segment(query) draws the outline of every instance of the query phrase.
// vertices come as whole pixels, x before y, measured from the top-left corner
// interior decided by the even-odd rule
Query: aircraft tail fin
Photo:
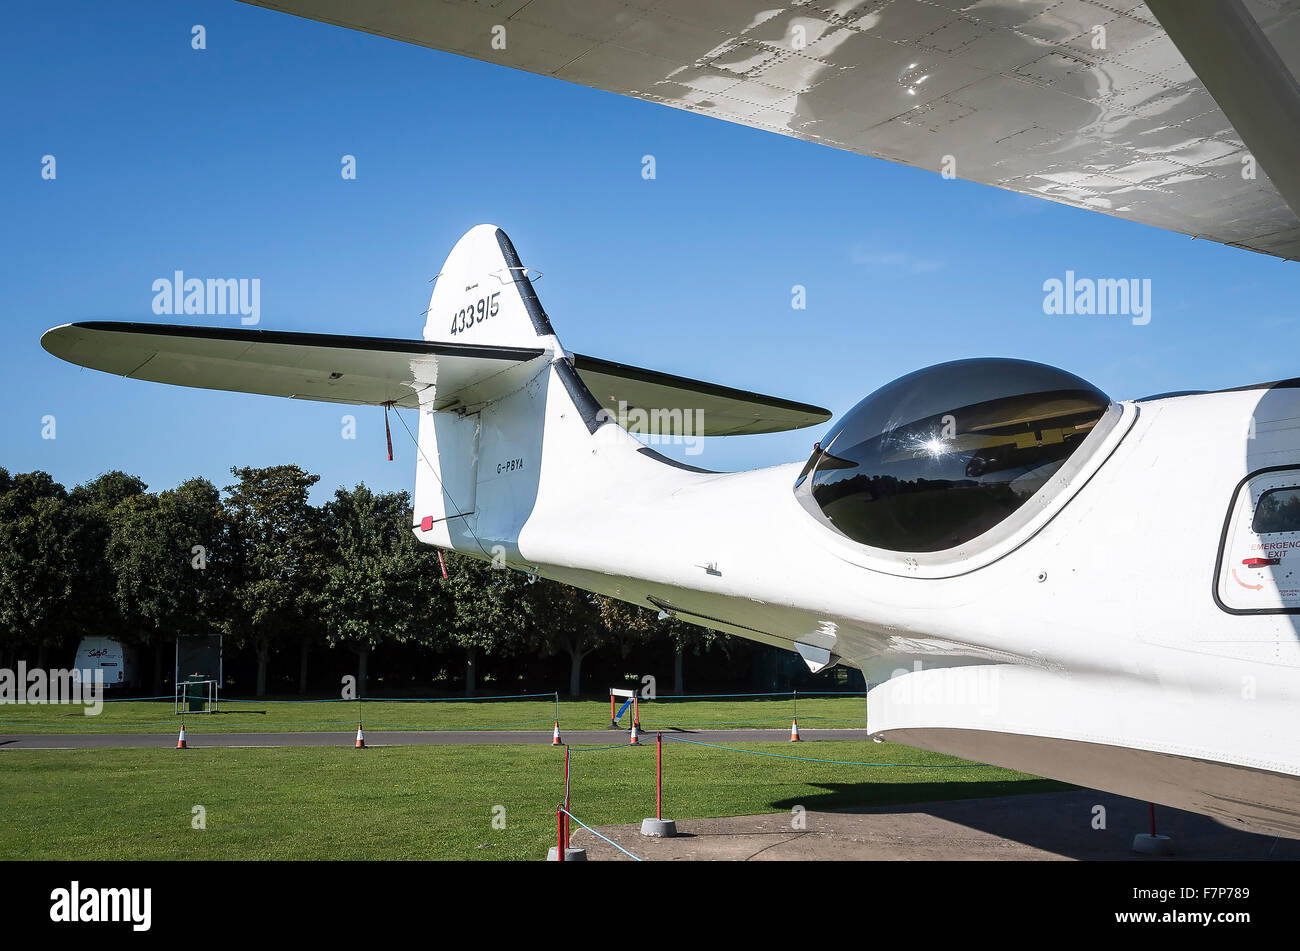
[[[487,557],[511,550],[536,496],[549,404],[555,400],[550,379],[558,375],[575,379],[577,387],[557,398],[593,420],[599,409],[575,375],[509,237],[494,225],[477,225],[455,244],[435,281],[423,334],[428,343],[543,350],[544,358],[528,365],[527,375],[498,377],[474,392],[474,400],[448,402],[432,396],[421,408],[418,439],[419,455],[414,498],[414,530],[422,541]]]
[[[554,332],[533,288],[531,280],[508,236],[495,225],[482,224],[471,228],[453,247],[437,278],[429,303],[423,339],[430,341],[518,347],[546,346],[554,341]]]

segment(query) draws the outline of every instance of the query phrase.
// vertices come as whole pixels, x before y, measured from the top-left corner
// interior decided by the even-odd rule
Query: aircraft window
[[[879,389],[855,406],[817,447],[796,484],[811,498],[810,512],[820,512],[833,528],[861,544],[898,552],[935,552],[959,546],[993,528],[1030,499],[1077,449],[1111,405],[1108,397],[1085,380],[1050,366],[1012,359],[973,359],[943,364],[910,374]]]
[[[1290,487],[1270,490],[1264,493],[1257,504],[1252,523],[1252,530],[1257,534],[1300,531],[1300,487]]]

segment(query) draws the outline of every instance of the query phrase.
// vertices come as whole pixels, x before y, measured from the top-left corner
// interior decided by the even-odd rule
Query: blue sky
[[[122,4],[54,1],[14,6],[1,42],[0,271],[4,285],[0,464],[13,471],[44,469],[69,486],[116,467],[138,474],[156,490],[200,474],[224,486],[230,466],[295,462],[323,476],[316,498],[359,481],[384,489],[412,488],[415,455],[403,429],[395,425],[396,462],[385,460],[382,412],[139,383],[63,364],[39,348],[40,332],[59,323],[93,318],[154,320],[151,283],[179,269],[192,276],[261,278],[261,328],[419,337],[431,279],[460,233],[483,221],[509,232],[524,262],[545,272],[536,289],[567,349],[827,406],[838,416],[874,388],[924,365],[970,356],[1015,356],[1063,366],[1119,398],[1243,384],[1300,375],[1300,332],[1294,319],[1297,265],[634,100],[221,0],[137,0]],[[1044,316],[1042,283],[1071,269],[1081,276],[1150,278],[1152,321]],[[802,459],[827,427],[793,433],[709,441],[694,463],[728,470]],[[341,439],[340,415],[357,413],[358,438]],[[206,26],[207,50],[189,47],[193,24]],[[357,157],[356,181],[339,176],[344,153]],[[57,180],[41,180],[41,157],[56,156]],[[807,310],[790,308],[794,284],[807,287]],[[55,415],[57,439],[41,439],[43,415]],[[644,154],[656,156],[657,178],[641,179]],[[192,317],[188,321],[238,325],[237,318]]]

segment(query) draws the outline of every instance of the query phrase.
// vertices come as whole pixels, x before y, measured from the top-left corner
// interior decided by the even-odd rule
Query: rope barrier
[[[521,726],[552,722],[551,716],[533,720],[509,722],[485,727],[471,727],[439,726],[435,727],[423,726],[409,726],[379,721],[365,720],[370,726],[398,730],[417,732],[491,732]]]
[[[764,697],[794,697],[796,694],[801,697],[822,696],[865,697],[865,693],[861,691],[785,691],[779,692],[701,694],[665,695],[661,694],[651,698],[646,698],[648,702],[671,700],[687,700],[719,698]]]
[[[652,726],[646,725],[645,730],[668,729],[676,729],[709,728],[721,726],[739,726],[749,724],[761,724],[775,722],[789,722],[790,716],[783,716],[770,718],[757,718],[733,721],[711,720],[695,721],[683,723],[675,722]],[[865,718],[835,718],[800,715],[797,719],[834,723],[856,724],[860,728],[865,728]],[[647,724],[658,723],[647,718]],[[771,729],[766,727],[760,727],[764,729]]]
[[[183,712],[166,721],[95,722],[91,725],[107,733],[119,732],[124,728],[155,726],[173,726],[183,720],[192,724],[219,727],[212,732],[254,735],[275,731],[261,728],[276,727],[298,727],[294,732],[305,732],[302,727],[323,726],[351,726],[356,723],[355,719],[328,721],[258,721],[256,730],[239,729],[245,724],[240,724],[194,719],[208,714],[195,714],[188,716]],[[505,732],[512,728],[553,722],[551,717],[541,719],[475,727],[459,726],[417,726],[366,719],[367,728],[377,728],[389,731],[414,732]],[[30,721],[0,721],[0,727],[10,726],[58,731],[66,727],[67,723],[34,723]],[[92,721],[96,718],[85,718]]]
[[[908,768],[917,769],[948,768],[972,768],[987,765],[974,763],[952,764],[911,764],[868,762],[838,761],[751,750],[692,740],[670,734],[666,738],[685,743],[742,753],[808,762],[839,765],[870,767]]]
[[[397,698],[374,697],[360,698],[325,698],[321,699],[271,698],[221,698],[220,703],[243,703],[247,704],[270,703],[332,703],[336,702],[357,703],[420,703],[443,702],[472,702],[554,697],[554,692],[515,695],[459,697]]]
[[[859,723],[865,725],[865,717],[861,718],[839,718],[823,717],[808,715],[801,715],[799,719],[810,720],[816,720],[826,722]]]
[[[209,721],[194,720],[198,717],[206,717],[210,714],[192,714],[188,716],[183,712],[174,715],[170,720],[110,722],[99,721],[96,717],[85,717],[85,721],[96,727],[102,727],[104,732],[118,732],[121,728],[151,726],[174,726],[178,721],[187,720],[192,723],[213,722]],[[336,721],[260,721],[255,725],[259,727],[294,727],[348,725],[357,722],[351,719]],[[65,723],[40,723],[29,721],[0,721],[0,726],[15,726],[45,729],[58,729],[68,725]],[[219,732],[246,733],[252,735],[262,732],[275,732],[263,730],[247,730],[233,729]],[[243,724],[232,724],[216,723],[220,726],[238,726]]]
[[[593,829],[584,823],[574,815],[566,808],[562,807],[559,811],[566,815],[592,834],[614,846],[618,850],[636,861],[643,861],[643,859],[635,855],[611,839]]]
[[[663,724],[665,728],[684,728],[702,726],[719,726],[766,723],[773,722],[786,722],[790,717],[782,715],[778,717],[737,720],[728,721],[724,720],[703,720],[686,723],[667,723]],[[646,722],[650,722],[648,717]]]

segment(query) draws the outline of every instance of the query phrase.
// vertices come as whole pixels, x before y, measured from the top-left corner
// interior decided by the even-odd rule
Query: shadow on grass
[[[1077,787],[1056,781],[1043,779],[1023,779],[968,782],[874,783],[809,783],[813,787],[825,790],[824,794],[787,799],[771,803],[775,808],[787,810],[797,805],[813,811],[827,811],[884,806],[930,803],[944,801],[1066,791]]]

